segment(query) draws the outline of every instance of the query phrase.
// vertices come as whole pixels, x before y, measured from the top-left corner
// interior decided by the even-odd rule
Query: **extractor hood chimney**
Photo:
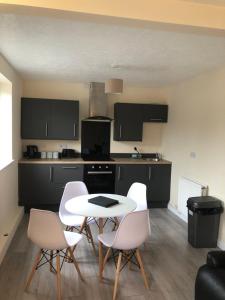
[[[101,117],[106,119],[110,119],[107,116],[107,96],[105,93],[105,84],[100,82],[92,82],[90,83],[89,92],[89,118],[90,116],[93,120],[96,117]]]

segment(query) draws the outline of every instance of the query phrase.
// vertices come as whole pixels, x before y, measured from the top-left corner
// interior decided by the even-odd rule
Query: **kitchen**
[[[55,158],[32,160],[21,157],[29,145],[37,145],[40,152],[58,153],[66,149],[75,149],[77,153],[81,153],[81,121],[89,117],[89,102],[90,82],[104,82],[110,78],[122,78],[124,82],[123,94],[118,95],[108,94],[107,99],[107,117],[112,118],[111,131],[110,150],[113,161],[106,164],[115,166],[116,190],[124,188],[121,193],[127,193],[129,182],[118,184],[122,168],[126,166],[126,178],[134,173],[144,180],[148,185],[154,174],[148,171],[153,167],[172,166],[171,183],[166,193],[170,195],[165,204],[169,209],[151,209],[152,236],[144,251],[145,258],[152,283],[150,294],[153,299],[191,299],[194,288],[194,278],[198,267],[205,262],[206,251],[191,249],[187,246],[186,225],[173,214],[181,217],[178,198],[179,179],[184,176],[209,186],[209,192],[223,201],[225,196],[223,163],[224,159],[224,82],[225,76],[224,65],[223,8],[215,5],[208,6],[198,1],[169,1],[174,3],[164,11],[170,14],[172,26],[167,27],[168,19],[160,20],[161,26],[152,26],[157,15],[147,24],[146,19],[140,20],[140,15],[130,16],[141,10],[125,10],[133,22],[119,18],[113,19],[111,13],[109,19],[90,17],[89,13],[83,20],[79,12],[78,23],[71,12],[67,14],[65,9],[62,14],[47,11],[42,15],[43,9],[24,9],[24,7],[2,7],[4,12],[0,19],[1,41],[0,71],[12,84],[12,155],[10,164],[1,169],[0,178],[1,199],[0,204],[0,225],[1,231],[0,246],[1,274],[0,291],[10,299],[23,297],[22,285],[28,272],[28,257],[33,255],[33,251],[27,241],[26,233],[27,225],[23,212],[23,206],[18,206],[18,181],[20,192],[22,186],[18,180],[18,161],[20,166],[47,167],[41,186],[36,186],[37,203],[45,199],[48,192],[50,176],[52,181],[50,188],[57,192],[55,196],[59,201],[64,185],[61,167],[79,167],[80,174],[78,178],[83,179],[83,167],[88,163],[75,157],[71,166],[69,159],[62,160]],[[21,98],[61,99],[67,102],[79,101],[79,130],[75,129],[75,135],[79,133],[77,140],[51,139],[21,139],[20,121],[21,111]],[[133,141],[118,140],[122,130],[120,126],[116,128],[117,137],[114,139],[115,115],[118,104],[168,105],[168,122],[143,122],[142,139]],[[95,295],[97,299],[111,299],[111,288],[108,284],[100,289],[96,274],[97,264],[88,248],[80,247],[78,253],[79,258],[88,257],[88,265],[81,263],[91,289],[72,287],[64,289],[65,297],[82,297],[90,300]],[[122,299],[141,297],[147,297],[142,284],[135,272],[124,272],[128,278],[123,278],[124,288],[120,291]],[[49,283],[50,289],[46,287],[44,273],[34,283],[28,298],[35,294],[36,283],[40,280],[40,284],[43,288],[43,297],[54,297],[55,282]],[[155,161],[132,158],[132,154],[136,154],[135,147],[147,159],[149,154],[161,153],[163,161]],[[224,217],[221,218],[218,246],[224,250]],[[24,176],[23,184],[27,189],[26,180],[34,178],[35,170]],[[13,284],[7,289],[9,278],[17,279],[20,286]],[[196,8],[203,15],[208,17],[194,19]],[[59,36],[64,41],[60,44],[53,38]],[[78,49],[81,45],[84,49],[80,57]],[[151,14],[155,9],[146,9],[146,14]],[[192,10],[190,19],[184,12]],[[183,18],[183,25],[179,27],[181,15]],[[102,27],[99,33],[97,28],[100,23]],[[178,9],[175,17],[174,12],[175,5]],[[69,49],[75,46],[76,51]],[[134,176],[131,181],[138,180]],[[87,66],[82,70],[81,65]]]
[[[72,101],[48,100],[32,98],[22,98],[21,135],[25,149],[30,147],[29,143],[38,145],[40,138],[44,139],[39,148],[48,145],[50,139],[66,139],[79,140],[78,132],[81,126],[81,152],[72,152],[70,157],[62,157],[61,160],[55,159],[41,159],[42,154],[38,152],[30,153],[28,159],[21,160],[19,164],[20,196],[19,204],[25,207],[26,211],[33,206],[41,208],[46,205],[54,204],[57,212],[65,183],[69,181],[84,180],[90,192],[96,192],[116,193],[126,195],[131,184],[136,181],[145,183],[148,187],[149,207],[167,207],[170,197],[171,163],[162,159],[158,160],[158,153],[142,153],[143,157],[132,158],[137,151],[132,149],[134,153],[111,153],[110,144],[115,140],[123,142],[130,141],[131,146],[137,142],[141,145],[143,132],[143,124],[148,122],[162,126],[167,120],[169,106],[156,104],[114,103],[114,121],[107,117],[107,96],[104,83],[91,83],[89,90],[89,114],[90,118],[86,118],[79,122],[79,101]],[[54,125],[54,117],[43,116],[44,111],[46,115],[48,105],[56,105],[51,110],[58,115]],[[111,172],[111,176],[101,175],[102,171]],[[44,152],[45,157],[56,152],[52,151]],[[94,176],[88,175],[91,171],[99,172]],[[57,130],[57,126],[61,126],[63,123],[64,129]],[[54,189],[58,192],[57,196],[50,190]],[[39,186],[46,186],[46,189],[39,190]],[[69,150],[63,149],[62,154],[73,150]],[[35,180],[35,167],[38,171]],[[51,183],[47,190],[47,182]],[[121,128],[126,135],[122,135]],[[29,203],[31,198],[34,203]],[[31,141],[32,137],[37,139]],[[40,158],[35,160],[35,156]],[[95,144],[99,145],[97,149]]]

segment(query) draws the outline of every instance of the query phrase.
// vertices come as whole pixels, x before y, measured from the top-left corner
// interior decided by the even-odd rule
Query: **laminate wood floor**
[[[200,265],[204,264],[208,249],[196,249],[191,247],[187,242],[187,225],[166,209],[152,209],[150,213],[151,227],[152,233],[149,239],[141,249],[146,272],[150,283],[150,290],[146,290],[139,270],[134,266],[131,271],[127,266],[122,272],[120,279],[117,299],[132,300],[190,300],[194,299],[194,283],[197,271]],[[32,265],[34,256],[38,249],[27,238],[27,234],[28,216],[26,215],[23,219],[17,231],[7,254],[0,267],[0,300],[45,300],[56,299],[56,280],[55,275],[49,272],[49,265],[45,265],[37,271],[32,282],[28,292],[24,292],[24,285],[28,274]],[[62,293],[63,299],[72,300],[112,300],[115,267],[113,262],[109,261],[105,268],[103,283],[99,283],[98,276],[98,258],[94,256],[92,247],[84,238],[77,247],[75,255],[86,282],[84,283],[80,281],[73,265],[69,263],[64,264],[62,270]],[[91,225],[95,238],[95,242],[97,245],[97,225]]]

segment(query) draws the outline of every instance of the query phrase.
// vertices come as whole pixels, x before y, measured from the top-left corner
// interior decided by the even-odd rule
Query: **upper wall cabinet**
[[[142,118],[142,114],[141,105],[137,104],[123,103],[115,103],[114,106],[114,140],[123,141],[141,141],[142,139],[142,129],[143,125]]]
[[[168,105],[149,104],[144,104],[142,105],[143,115],[143,122],[167,122],[168,116]]]
[[[122,103],[114,103],[114,140],[123,141],[142,141],[143,122],[167,122],[168,112],[168,105],[150,104],[144,104]]]
[[[78,140],[79,136],[79,101],[55,100],[51,99],[23,98],[21,98],[21,137],[24,139],[39,139],[54,140],[58,139],[63,140]]]

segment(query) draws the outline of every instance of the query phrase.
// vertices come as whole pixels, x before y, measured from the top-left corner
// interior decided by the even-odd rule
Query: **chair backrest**
[[[135,210],[135,211],[146,210],[147,208],[146,190],[146,185],[141,183],[136,182],[131,185],[127,194],[127,197],[130,198],[136,202],[137,206]]]
[[[86,186],[84,182],[80,181],[74,181],[72,182],[68,182],[65,186],[63,194],[61,200],[60,204],[59,213],[60,218],[61,218],[65,215],[69,215],[70,214],[65,208],[65,203],[71,198],[83,195],[88,194],[88,191]]]
[[[124,250],[128,250],[138,248],[147,238],[150,234],[149,210],[144,210],[142,211],[135,211],[126,215],[122,220],[116,233],[114,241],[112,247],[117,249]]]
[[[44,210],[32,209],[31,208],[28,229],[28,237],[31,241],[42,249],[57,250],[64,249],[68,247],[64,234],[61,223],[57,214],[53,212]]]

